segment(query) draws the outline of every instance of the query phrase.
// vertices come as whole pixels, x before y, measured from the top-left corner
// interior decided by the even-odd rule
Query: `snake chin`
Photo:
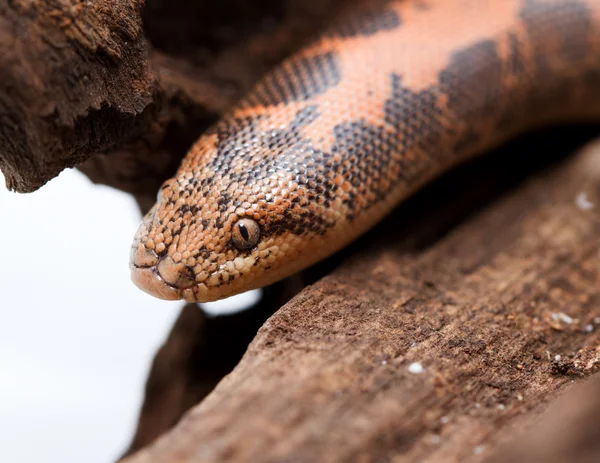
[[[173,287],[164,281],[157,272],[155,267],[148,268],[134,267],[131,271],[131,279],[136,286],[143,291],[157,298],[165,300],[178,300],[182,298],[181,294],[179,289]]]

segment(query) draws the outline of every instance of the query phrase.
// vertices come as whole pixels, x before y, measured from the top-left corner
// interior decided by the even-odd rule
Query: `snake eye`
[[[233,228],[232,237],[233,242],[236,248],[243,250],[251,248],[255,246],[259,240],[260,236],[260,227],[255,221],[247,218],[243,218],[236,222]]]

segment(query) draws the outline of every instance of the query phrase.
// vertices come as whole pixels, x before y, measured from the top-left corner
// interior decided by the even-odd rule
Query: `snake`
[[[523,132],[558,123],[600,121],[600,0],[367,0],[353,3],[304,45],[261,78],[252,89],[194,143],[174,176],[161,186],[156,203],[145,216],[135,236],[130,255],[131,279],[141,290],[162,299],[210,302],[277,282],[333,254],[369,230],[402,201],[453,166],[490,149]]]

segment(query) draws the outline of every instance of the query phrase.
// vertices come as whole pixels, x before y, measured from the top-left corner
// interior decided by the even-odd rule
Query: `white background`
[[[77,171],[68,170],[33,194],[21,195],[7,192],[0,177],[0,462],[14,463],[61,462],[107,463],[115,460],[126,447],[134,430],[142,397],[145,379],[154,353],[165,338],[183,303],[156,300],[135,288],[129,278],[128,260],[130,244],[141,217],[131,197],[110,188],[94,185]]]

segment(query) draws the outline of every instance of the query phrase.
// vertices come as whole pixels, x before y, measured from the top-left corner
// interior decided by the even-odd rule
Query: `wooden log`
[[[205,397],[225,375],[229,373],[238,362],[265,319],[292,297],[288,284],[281,283],[265,288],[262,300],[247,310],[228,316],[209,317],[194,304],[189,304],[184,307],[175,323],[169,336],[155,356],[145,390],[145,398],[140,415],[137,429],[131,444],[123,456],[128,455],[149,444],[176,424],[185,412]]]
[[[500,155],[476,164],[434,185],[399,210],[354,248],[354,255],[328,277],[305,289],[266,322],[235,369],[168,434],[124,461],[131,463],[164,462],[243,461],[267,462],[280,461],[482,461],[498,447],[502,431],[519,425],[524,417],[536,416],[563,387],[598,370],[600,354],[600,252],[600,142],[488,202],[495,185],[518,185],[531,158],[544,158],[564,139],[564,133],[547,133],[519,147],[509,147]]]
[[[142,34],[140,12],[143,0],[98,0],[93,2],[24,0],[11,1],[1,0],[0,5],[0,165],[9,189],[21,192],[33,191],[64,169],[82,162],[95,152],[112,146],[118,141],[140,134],[153,118],[153,94],[156,88],[155,74],[148,67],[146,40]]]
[[[600,461],[600,379],[597,375],[590,380],[567,389],[566,393],[562,395],[540,416],[530,422],[515,436],[513,432],[507,433],[509,437],[508,442],[502,446],[500,451],[490,459],[490,463],[518,462],[527,463],[532,462],[561,463],[565,462],[592,463]]]

